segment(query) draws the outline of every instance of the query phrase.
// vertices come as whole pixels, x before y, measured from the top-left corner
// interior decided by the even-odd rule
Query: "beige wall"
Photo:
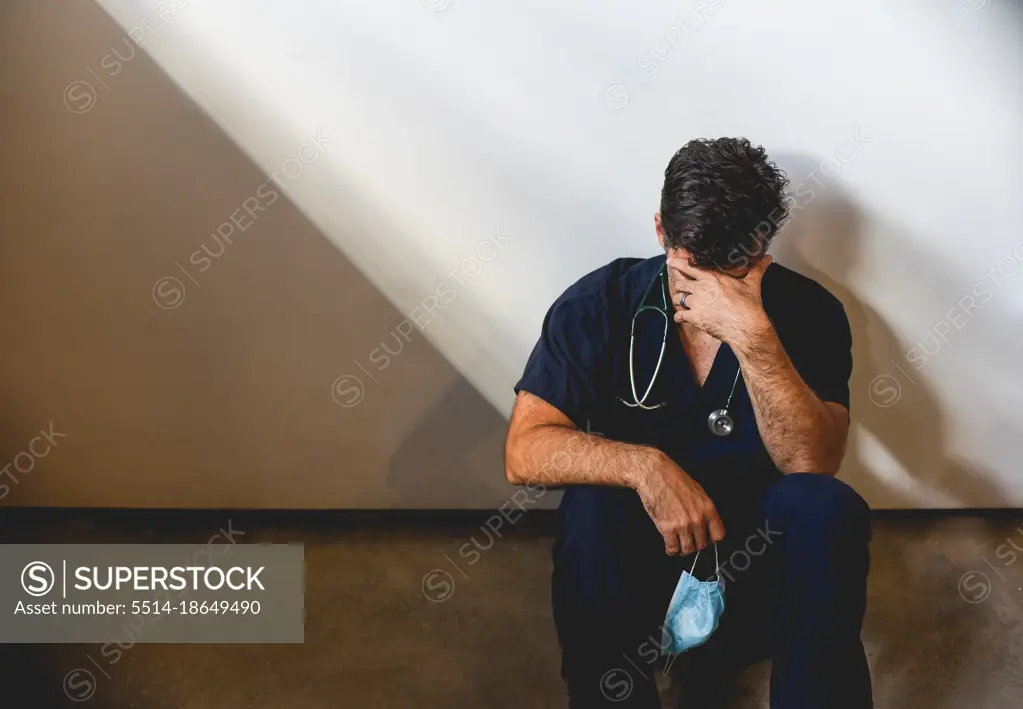
[[[685,120],[746,132],[727,103],[752,100],[740,91],[699,103],[677,93],[667,75],[640,85],[651,101],[658,91],[671,110],[614,116],[561,90],[546,99],[567,112],[520,106],[519,91],[478,102],[472,76],[425,72],[412,48],[436,60],[429,43],[451,27],[417,8],[402,20],[423,31],[398,32],[390,22],[366,27],[369,9],[315,37],[269,22],[225,38],[214,19],[238,6],[191,4],[158,37],[179,81],[266,166],[293,116],[315,115],[339,133],[327,159],[304,166],[306,177],[282,177],[277,199],[249,226],[242,207],[258,195],[268,176],[183,94],[95,3],[54,0],[10,0],[0,5],[0,157],[0,313],[6,338],[0,353],[0,461],[19,481],[0,477],[0,505],[409,508],[495,507],[512,495],[501,474],[502,413],[546,305],[581,269],[574,234],[592,236],[590,258],[650,252],[653,237],[635,247],[631,176],[663,146],[634,147],[637,137],[686,135]],[[839,106],[842,92],[756,124],[757,132],[784,146],[794,117],[837,140],[862,117],[874,142],[841,176],[861,187],[844,196],[837,184],[794,219],[777,243],[779,260],[818,279],[844,301],[854,330],[853,429],[843,475],[876,507],[996,507],[1014,504],[1021,488],[1014,461],[1019,437],[1015,351],[1019,277],[1007,285],[921,372],[907,371],[906,353],[1013,244],[1002,229],[975,230],[974,220],[998,211],[998,172],[977,172],[990,209],[976,210],[959,200],[942,224],[970,214],[969,258],[984,249],[983,268],[951,264],[936,248],[938,227],[919,222],[913,230],[886,212],[909,214],[923,193],[929,217],[952,184],[908,180],[867,173],[923,164],[934,151],[913,146],[925,127],[884,102],[858,101],[850,123],[803,109]],[[443,265],[470,252],[455,236],[473,239],[504,217],[517,240],[514,250],[428,331],[457,369],[418,331],[405,326],[410,341],[394,340],[405,318],[362,273],[369,273],[394,302],[417,302],[438,266],[393,256],[411,253]],[[201,246],[220,251],[211,234],[235,213],[246,226],[204,272],[189,259]],[[821,154],[802,148],[772,153],[797,181],[822,166]],[[366,397],[354,408],[335,404],[330,384],[346,373],[363,377]],[[180,279],[186,297],[179,307],[164,310],[153,299],[153,285],[166,276]],[[382,342],[402,350],[373,381],[358,368]],[[301,70],[319,71],[331,80],[300,87],[322,101],[312,113],[290,89]],[[307,29],[325,8],[279,4],[279,16]],[[604,140],[604,121],[628,118],[642,126]],[[614,147],[592,171],[574,160],[597,146]],[[719,49],[737,40],[724,26],[698,35]],[[543,78],[580,66],[534,56]],[[518,86],[517,59],[502,84],[477,66],[486,88]],[[480,34],[467,25],[446,44],[456,54]],[[63,436],[45,457],[37,436],[51,424]],[[285,186],[321,221],[328,240],[284,194]],[[291,48],[261,44],[260,26]],[[900,387],[897,407],[873,400]],[[549,133],[530,122],[553,117],[560,125]],[[642,169],[656,203],[656,169]],[[115,74],[109,63],[114,49],[124,58]],[[399,210],[387,200],[394,190],[404,199]],[[346,380],[335,395],[351,401]],[[318,41],[338,51],[313,53]],[[281,146],[281,161],[300,146]],[[926,91],[930,73],[914,79]],[[334,114],[327,98],[346,104]],[[121,0],[124,15],[138,3]]]
[[[268,178],[137,49],[134,57],[121,29],[94,3],[56,0],[15,0],[0,8],[0,56],[8,69],[0,80],[0,150],[5,168],[0,176],[0,308],[5,342],[0,351],[0,461],[11,461],[23,451],[45,452],[41,428],[65,434],[43,458],[20,457],[10,469],[4,505],[287,508],[494,507],[510,495],[500,466],[504,420],[414,329],[375,384],[357,368],[382,341],[397,349],[392,334],[404,318],[283,195],[250,223],[242,211],[233,241],[203,272],[188,259],[203,246],[220,251],[210,233],[236,213]],[[80,85],[62,99],[69,82],[89,78],[114,48],[126,59],[115,77],[106,74],[89,111],[74,113],[89,104]],[[361,374],[367,388],[360,405],[344,409],[332,399],[331,382],[344,373]],[[159,308],[152,294],[158,278],[179,277],[186,298],[174,309]]]
[[[457,4],[436,15],[420,4],[345,0],[328,3],[172,0],[154,5],[171,13],[163,23],[151,0],[101,0],[124,31],[138,34],[151,58],[266,172],[277,168],[287,148],[318,124],[335,140],[332,150],[293,188],[293,200],[390,301],[407,312],[497,224],[516,241],[425,335],[501,414],[511,411],[511,393],[550,302],[576,278],[618,256],[656,253],[652,222],[666,158],[694,136],[745,135],[763,146],[790,176],[799,207],[771,250],[782,262],[819,279],[844,300],[854,329],[853,426],[843,475],[877,507],[971,507],[1023,505],[1018,442],[1023,431],[1023,388],[1017,385],[1023,311],[1023,244],[1018,233],[1021,174],[1005,156],[1020,155],[1019,6],[997,2],[971,13],[939,3],[914,3],[893,14],[886,0],[848,0],[823,4],[810,14],[799,3],[726,5],[692,23],[679,24],[677,2],[653,2],[638,14],[631,3],[562,2],[539,14],[531,7]],[[834,27],[851,19],[858,24],[850,42],[837,41]],[[776,36],[768,63],[752,36]],[[900,56],[898,72],[881,58]],[[956,110],[933,110],[956,97]],[[970,150],[939,149],[962,143]]]

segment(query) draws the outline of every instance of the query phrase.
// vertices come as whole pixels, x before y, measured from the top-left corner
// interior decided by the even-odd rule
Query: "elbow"
[[[818,462],[812,472],[833,476],[837,475],[839,471],[841,461],[840,460],[823,460]]]
[[[831,444],[817,462],[822,473],[834,476],[838,474],[846,452],[846,440],[844,436],[839,440],[833,440]]]
[[[529,481],[517,471],[521,468],[519,462],[516,458],[514,442],[510,436],[506,442],[504,460],[505,476],[508,483],[512,485],[523,485]]]
[[[829,417],[830,433],[821,443],[815,463],[818,468],[814,471],[834,476],[838,474],[846,452],[849,420],[847,409],[839,407],[842,411],[833,411]]]
[[[839,471],[844,453],[840,451],[836,454],[824,453],[805,456],[795,459],[785,466],[784,473],[814,473],[835,476]]]
[[[506,454],[505,461],[505,476],[508,483],[514,485],[521,485],[525,482],[521,476],[516,471],[508,456]]]
[[[845,455],[846,445],[845,436],[831,435],[829,434],[804,443],[798,450],[792,451],[792,455],[786,465],[778,467],[785,473],[814,473],[834,476],[838,473]]]

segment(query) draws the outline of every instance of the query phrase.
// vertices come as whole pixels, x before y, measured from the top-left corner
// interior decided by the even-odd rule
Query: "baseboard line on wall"
[[[120,527],[160,530],[223,525],[230,519],[235,526],[262,527],[298,527],[306,529],[355,530],[388,529],[398,531],[422,531],[442,532],[448,529],[462,529],[470,525],[500,525],[507,529],[549,531],[556,526],[557,510],[505,508],[501,509],[362,509],[354,510],[324,509],[235,509],[4,507],[0,511],[0,529],[41,528],[51,523],[59,523],[63,526]],[[872,510],[873,519],[880,521],[925,521],[954,517],[967,517],[997,520],[1023,517],[1023,508],[971,508],[967,509],[888,509]]]

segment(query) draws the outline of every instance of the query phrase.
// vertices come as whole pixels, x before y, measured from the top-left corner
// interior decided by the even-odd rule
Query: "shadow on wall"
[[[0,351],[0,461],[11,461],[49,421],[68,438],[12,491],[4,504],[163,507],[288,507],[292,508],[497,507],[514,493],[501,474],[504,418],[429,341],[409,345],[355,411],[331,400],[331,382],[356,373],[379,343],[403,347],[394,337],[405,318],[288,198],[286,176],[278,200],[231,246],[214,234],[269,179],[140,50],[117,76],[117,84],[84,114],[61,103],[70,80],[80,78],[125,40],[123,31],[96,5],[27,0],[5,6],[3,57],[30,72],[0,80],[0,103],[13,106],[0,141],[9,168],[0,178],[0,232],[32,236],[0,241],[0,310],[10,347]],[[874,506],[919,506],[907,493],[885,483],[884,471],[871,470],[860,443],[877,442],[924,487],[932,487],[969,506],[999,505],[1003,498],[982,473],[943,451],[946,418],[923,377],[902,385],[901,401],[886,409],[870,402],[871,382],[894,371],[907,349],[847,285],[866,232],[856,208],[835,187],[797,214],[778,242],[780,260],[820,281],[844,301],[854,330],[853,433],[845,474]],[[361,202],[357,183],[338,175],[333,185],[343,212],[371,215],[375,222],[350,225],[353,240],[366,233],[386,234],[399,228]],[[167,309],[154,290],[171,273],[188,283],[188,299]],[[915,254],[929,280],[943,280],[942,266]],[[807,174],[820,163],[794,155],[792,174]],[[180,274],[204,250],[209,271]],[[60,50],[38,54],[40,43]]]
[[[328,162],[305,158],[295,176],[299,145],[282,146],[275,179],[245,155],[164,73],[144,51],[137,51],[88,105],[68,101],[67,88],[105,67],[105,55],[131,41],[98,4],[22,0],[1,5],[0,57],[26,71],[0,79],[0,104],[18,108],[5,114],[0,146],[7,168],[0,178],[0,259],[0,311],[9,347],[0,350],[0,466],[14,461],[13,477],[0,476],[0,497],[5,505],[186,508],[279,508],[498,507],[512,492],[503,479],[499,438],[504,419],[393,305],[287,196],[306,172],[327,169]],[[367,214],[357,186],[339,177],[332,183],[342,213]],[[60,436],[54,452],[37,461],[26,453],[31,440],[51,423]],[[372,224],[344,223],[352,239],[378,238],[392,228],[382,214]],[[384,373],[373,372],[368,355],[383,342],[400,354]],[[358,407],[331,386],[347,375],[363,377]],[[262,208],[247,216],[242,208],[254,201]]]
[[[779,262],[819,282],[843,302],[852,330],[854,368],[850,383],[852,425],[842,476],[875,508],[913,508],[921,506],[921,499],[914,499],[909,491],[916,488],[941,492],[963,507],[1004,506],[1005,495],[992,481],[995,476],[951,456],[942,445],[949,437],[947,417],[926,378],[915,371],[905,358],[910,346],[901,340],[881,315],[862,300],[850,285],[868,236],[866,217],[835,180],[821,179],[823,186],[799,209],[793,209],[791,219],[771,247]],[[913,247],[908,239],[898,245],[899,258],[927,268],[906,269],[905,278],[926,276],[927,283],[909,285],[928,290],[935,281],[949,283],[926,255],[906,251]],[[910,478],[903,486],[891,483],[890,476],[872,468],[863,451],[871,446],[868,437],[881,446]],[[809,175],[822,163],[807,156],[780,155],[778,163],[785,165],[794,186],[801,175]]]
[[[496,492],[510,498],[516,489],[505,482],[503,471],[503,445],[508,423],[464,377],[458,377],[444,393],[433,409],[416,420],[413,430],[404,435],[390,461],[387,477],[389,489],[398,495],[394,503],[400,508],[479,507],[479,501],[493,499]]]
[[[997,476],[975,464],[954,457],[943,444],[951,438],[950,421],[924,373],[916,371],[907,359],[910,346],[899,338],[883,316],[862,300],[851,286],[868,238],[878,238],[877,223],[867,218],[858,205],[843,192],[838,181],[823,176],[813,198],[794,211],[791,220],[771,249],[780,262],[819,282],[843,302],[852,328],[854,369],[850,383],[852,426],[842,474],[874,508],[930,508],[937,493],[952,507],[1004,507],[1006,494],[993,482]],[[404,494],[399,506],[437,506],[439,489],[449,492],[464,484],[469,497],[473,486],[484,485],[500,490],[504,483],[493,476],[493,460],[500,460],[505,420],[484,405],[478,392],[463,378],[454,383],[428,415],[420,417],[390,462],[390,487]],[[943,301],[949,295],[940,285],[953,282],[942,263],[915,249],[913,240],[901,239],[884,247],[895,261],[917,266],[904,272],[910,291]],[[803,155],[781,155],[779,162],[788,169],[792,178],[813,173],[822,162]],[[423,454],[432,459],[431,470],[445,471],[440,479],[423,477],[421,467]],[[467,410],[488,412],[478,419],[464,416]],[[878,466],[878,453],[890,457],[883,469]],[[449,425],[452,420],[464,422],[461,426]],[[976,326],[971,336],[981,334]]]
[[[942,443],[948,439],[948,417],[927,380],[905,360],[909,347],[878,312],[865,303],[851,286],[869,235],[867,217],[834,180],[825,184],[792,218],[770,249],[778,261],[819,282],[843,302],[852,329],[854,369],[850,383],[852,421],[848,450],[841,474],[874,508],[919,508],[922,500],[911,495],[914,489],[938,491],[964,506],[1004,506],[1005,494],[993,484],[994,474],[951,456]],[[932,555],[912,555],[892,545],[872,545],[873,578],[894,579],[892,584],[872,585],[863,635],[873,676],[874,697],[886,697],[892,706],[952,707],[948,700],[961,678],[974,672],[967,664],[954,661],[986,641],[971,633],[943,641],[940,627],[973,628],[988,621],[980,607],[964,601],[958,586],[963,569],[947,557],[943,546]],[[927,281],[908,285],[924,292],[943,282],[942,267],[922,254],[912,253],[909,239],[897,246],[885,244],[903,262],[918,265],[916,270],[906,269],[905,277]],[[897,486],[863,454],[867,437],[881,446],[909,478]],[[931,638],[932,651],[948,657],[939,683],[921,663],[918,642],[937,632],[938,638]],[[800,175],[808,175],[822,163],[805,156],[785,156],[780,159],[795,186]],[[939,535],[932,536],[932,523],[922,520],[916,533],[938,545]],[[941,588],[919,588],[914,582],[928,577],[945,579]]]

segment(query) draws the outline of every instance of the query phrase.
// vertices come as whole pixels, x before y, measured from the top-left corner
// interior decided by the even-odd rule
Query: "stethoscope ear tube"
[[[646,405],[645,402],[652,389],[661,365],[666,346],[666,336],[662,341],[659,357],[652,377],[646,390],[642,398],[638,397],[635,385],[635,381],[633,365],[634,359],[633,355],[635,338],[634,331],[630,336],[629,368],[630,366],[630,383],[635,403],[631,404],[623,399],[620,401],[631,407],[638,407],[646,410],[650,410],[662,407],[666,402],[653,405]],[[635,324],[633,320],[633,329]]]
[[[631,391],[635,403],[628,402],[620,397],[621,402],[630,407],[651,410],[664,406],[667,402],[646,406],[645,401],[652,390],[661,366],[666,347],[669,319],[666,311],[667,301],[665,294],[664,279],[665,267],[662,267],[647,289],[640,307],[633,316],[630,331],[629,362],[629,370]],[[659,313],[664,319],[664,327],[659,355],[654,371],[647,388],[642,398],[638,397],[635,380],[634,362],[635,327],[638,316],[645,310],[649,310]],[[651,291],[656,283],[662,284],[660,289],[663,307],[659,308],[655,305],[645,305]]]

